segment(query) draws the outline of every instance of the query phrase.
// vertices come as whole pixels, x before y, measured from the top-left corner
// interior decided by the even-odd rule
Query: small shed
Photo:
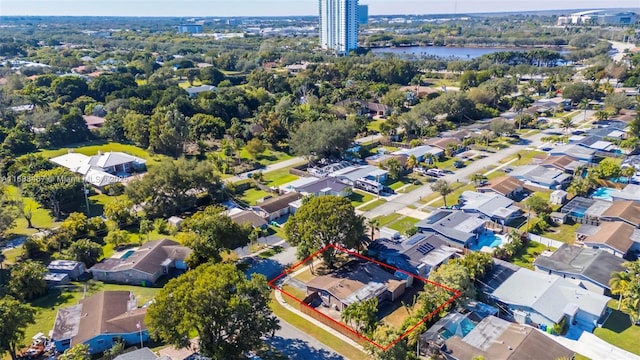
[[[71,280],[68,274],[64,273],[53,273],[49,272],[45,274],[44,278],[46,282],[48,287],[50,288],[58,286],[70,284]]]
[[[567,192],[563,190],[556,190],[551,193],[550,198],[550,203],[554,205],[562,205],[566,202],[567,196]]]
[[[170,226],[175,228],[178,229],[180,228],[181,224],[183,221],[183,219],[177,216],[171,216],[167,221],[169,225]]]
[[[567,215],[566,213],[556,212],[552,212],[550,215],[551,220],[555,223],[560,225],[566,223],[567,219]]]
[[[383,227],[379,229],[379,238],[384,238],[393,240],[395,239],[399,239],[401,235],[399,231],[385,227]]]
[[[84,263],[76,261],[70,260],[53,260],[47,267],[48,271],[51,273],[67,274],[71,280],[77,280],[86,272],[86,268]]]

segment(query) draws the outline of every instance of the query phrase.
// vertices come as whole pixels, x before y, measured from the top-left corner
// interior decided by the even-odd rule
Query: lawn
[[[475,191],[475,184],[471,183],[471,184],[462,185],[462,183],[453,183],[452,186],[455,187],[457,186],[456,190],[454,191],[446,197],[446,205],[451,206],[457,204],[460,196],[464,191]],[[444,206],[444,203],[440,194],[437,194],[437,199],[431,206],[436,208]]]
[[[285,308],[276,300],[274,295],[272,295],[271,308],[274,314],[284,321],[288,323],[316,339],[345,357],[349,359],[356,360],[362,359],[363,360],[368,358],[366,354],[354,347],[346,343],[339,338],[329,333],[309,322],[305,319],[291,312]],[[288,297],[283,294],[283,298],[287,299]]]
[[[516,159],[514,162],[510,163],[510,166],[517,166],[526,165],[530,164],[535,156],[540,155],[547,155],[546,152],[537,151],[525,150],[520,152],[514,156],[505,158],[499,162],[503,164],[508,162],[514,159]]]
[[[367,125],[367,130],[379,133],[380,131],[380,125],[387,120],[383,119],[379,119],[369,122]]]
[[[385,226],[396,221],[402,217],[404,215],[402,215],[398,213],[392,213],[388,215],[379,216],[374,219],[377,220],[380,227]]]
[[[533,263],[538,255],[547,250],[547,246],[543,244],[531,241],[530,241],[526,249],[519,251],[516,257],[511,260],[516,265],[533,270],[534,270]],[[555,250],[553,247],[551,250]]]
[[[82,143],[82,144],[73,145],[58,149],[44,150],[39,153],[41,155],[47,158],[51,158],[67,154],[70,148],[75,152],[90,156],[96,155],[98,151],[107,152],[111,151],[118,152],[123,152],[147,160],[146,166],[149,167],[154,166],[164,159],[168,159],[167,157],[160,155],[151,155],[150,153],[143,149],[133,145],[110,142],[106,143],[97,141],[99,142]]]
[[[32,336],[39,332],[47,333],[53,328],[57,312],[59,308],[77,304],[83,297],[84,287],[84,283],[74,283],[78,286],[71,287],[67,290],[61,292],[53,290],[48,294],[29,303],[37,310],[35,325],[34,323],[26,328],[24,344],[29,345]],[[161,288],[149,288],[127,285],[109,284],[105,284],[101,282],[95,282],[91,284],[87,284],[87,296],[100,291],[107,290],[131,291],[136,295],[139,307],[153,299]]]
[[[35,228],[27,229],[27,222],[23,217],[19,217],[16,221],[12,229],[8,230],[8,234],[23,235],[31,235],[39,231],[37,228],[51,228],[60,224],[55,222],[49,210],[42,207],[34,199],[24,196],[25,206],[31,208],[32,214],[32,224]],[[15,186],[7,186],[7,191],[10,198],[15,198],[18,190]]]
[[[121,201],[127,199],[126,195],[111,196],[104,194],[98,194],[89,197],[90,205],[89,203],[90,209],[90,216],[98,216],[103,214],[104,208],[106,205],[116,201]]]
[[[256,205],[258,200],[259,200],[271,194],[265,191],[258,189],[254,188],[250,188],[250,189],[245,190],[240,198],[241,200],[249,205]]]
[[[417,189],[423,185],[421,185],[410,184],[402,188],[397,191],[399,193],[409,193]]]
[[[421,220],[410,217],[404,217],[400,219],[393,222],[386,226],[392,229],[396,230],[403,234],[404,234],[410,229],[414,227]]]
[[[178,84],[181,88],[185,89],[194,86],[198,86],[202,85],[202,82],[198,80],[194,80],[192,84],[187,81],[181,82]]]
[[[573,244],[575,240],[576,236],[576,232],[581,224],[578,223],[574,224],[561,224],[563,225],[549,227],[547,231],[541,234],[541,236],[560,241],[569,244]]]
[[[22,256],[23,251],[23,247],[19,246],[14,248],[3,251],[4,257],[5,255],[5,260],[2,264],[15,264],[17,257]]]
[[[305,266],[305,270],[297,274],[294,278],[298,280],[303,282],[307,282],[311,280],[317,276],[313,274],[312,273],[306,263]]]
[[[283,152],[275,151],[271,149],[267,149],[264,153],[260,154],[256,159],[261,165],[265,166],[291,159],[292,156]],[[240,157],[244,159],[253,160],[252,156],[249,153],[246,148],[242,148],[240,153]]]
[[[298,177],[294,175],[289,173],[289,168],[284,168],[265,173],[264,172],[263,178],[266,185],[271,186],[275,186],[275,187],[294,181],[298,179]]]
[[[594,334],[600,338],[611,344],[633,353],[640,355],[640,332],[640,326],[636,326],[632,324],[629,315],[620,311],[616,310],[617,304],[617,300],[611,300],[609,303],[612,313],[602,327],[594,329]]]
[[[382,205],[386,203],[388,201],[384,199],[377,199],[377,200],[370,202],[365,205],[359,207],[358,210],[363,211],[370,211],[377,207]]]
[[[353,193],[348,197],[351,201],[352,205],[355,207],[357,207],[365,203],[367,203],[373,200],[376,196],[373,194],[358,190],[353,190]]]

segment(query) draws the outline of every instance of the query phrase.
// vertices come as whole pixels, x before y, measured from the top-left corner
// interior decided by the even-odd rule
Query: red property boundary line
[[[461,296],[461,292],[446,286],[397,268],[362,255],[352,251],[333,244],[330,244],[311,255],[305,259],[297,263],[267,283],[270,287],[284,294],[290,298],[298,302],[300,305],[312,310],[360,338],[372,344],[381,350],[386,351],[405,338],[418,327],[430,319],[438,313],[445,307]],[[288,275],[304,264],[313,259],[331,247],[337,250],[348,254],[374,263],[386,268],[397,271],[421,281],[441,288],[453,294],[450,298],[439,306],[433,311],[407,330],[396,339],[386,346],[381,345],[357,332],[344,324],[317,310],[291,294],[285,291],[276,284],[277,281]]]

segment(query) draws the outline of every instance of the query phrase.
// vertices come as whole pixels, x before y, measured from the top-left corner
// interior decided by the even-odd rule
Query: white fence
[[[551,239],[537,235],[529,233],[528,236],[528,240],[536,242],[542,244],[549,247],[558,248],[564,244],[565,243],[555,240]]]

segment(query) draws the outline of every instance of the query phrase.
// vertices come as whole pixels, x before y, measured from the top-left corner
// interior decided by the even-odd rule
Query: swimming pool
[[[500,246],[503,242],[503,238],[491,231],[488,230],[479,235],[477,242],[473,242],[470,246],[470,250],[478,251],[485,247],[495,248]]]
[[[125,259],[126,259],[131,256],[131,255],[135,253],[135,250],[130,250],[128,251],[121,256],[120,259],[124,260]]]
[[[598,199],[603,200],[612,201],[611,193],[615,191],[617,191],[617,189],[605,187],[599,187],[601,188],[597,188],[592,194],[591,197],[594,199]]]
[[[445,328],[440,334],[442,338],[446,340],[455,335],[457,335],[463,338],[475,328],[476,324],[472,321],[466,317],[461,318],[463,319],[453,321],[448,323],[444,326]]]

